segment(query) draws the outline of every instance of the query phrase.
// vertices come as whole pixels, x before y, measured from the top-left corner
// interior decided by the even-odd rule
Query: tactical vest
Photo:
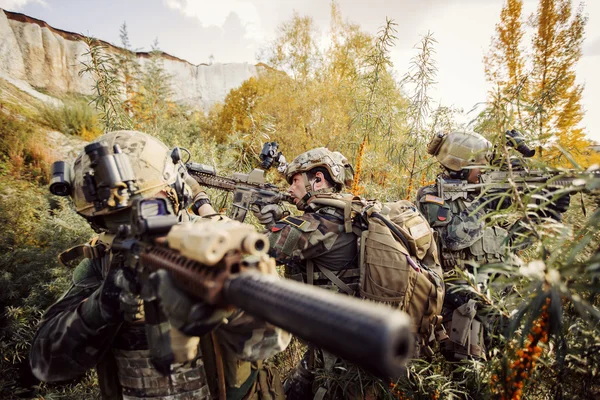
[[[102,399],[115,399],[134,400],[158,398],[162,400],[211,399],[210,393],[200,347],[196,359],[189,363],[183,364],[172,364],[170,376],[163,376],[152,366],[146,337],[144,320],[139,320],[132,323],[124,322],[119,330],[111,348],[99,363],[97,367],[98,377]],[[59,261],[64,265],[68,265],[77,258],[83,257],[96,260],[100,264],[103,278],[111,267],[112,255],[110,248],[113,237],[106,234],[102,234],[86,244],[77,246],[67,250],[59,255]]]
[[[417,195],[417,204],[422,213],[426,216],[432,228],[439,232],[439,249],[445,279],[452,278],[455,285],[465,284],[464,281],[454,279],[456,267],[473,272],[474,263],[482,265],[503,262],[503,247],[508,234],[506,230],[498,226],[486,227],[484,221],[480,221],[481,236],[469,246],[457,251],[449,250],[444,240],[447,236],[446,231],[454,216],[458,215],[469,207],[471,203],[468,199],[461,199],[449,200],[438,197],[438,190],[434,184],[420,189]],[[443,317],[443,323],[449,335],[441,344],[442,352],[454,360],[458,360],[470,357],[485,359],[484,332],[484,326],[475,318],[478,305],[476,301],[462,294],[447,293],[444,304]],[[486,290],[489,277],[486,273],[478,273],[477,280],[480,284],[480,290]]]
[[[417,198],[417,206],[426,217],[431,227],[439,232],[439,252],[443,269],[446,273],[458,266],[462,269],[469,269],[472,261],[480,265],[503,262],[503,247],[508,234],[506,230],[497,226],[484,226],[484,221],[480,222],[483,232],[480,238],[466,248],[456,251],[449,251],[444,241],[446,236],[444,231],[452,220],[453,216],[462,213],[471,203],[466,199],[445,200],[437,196],[438,192],[435,184],[420,189]]]

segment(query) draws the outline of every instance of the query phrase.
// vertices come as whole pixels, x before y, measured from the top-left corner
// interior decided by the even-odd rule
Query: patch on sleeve
[[[286,225],[282,223],[278,223],[271,227],[271,232],[278,232],[282,230],[285,226]]]
[[[449,211],[448,209],[444,208],[439,208],[438,210],[437,217],[439,221],[446,221],[448,217]]]
[[[424,201],[426,202],[435,203],[440,205],[444,205],[444,200],[441,198],[433,195],[427,194],[425,197]]]
[[[304,231],[310,226],[310,222],[297,218],[290,216],[286,216],[278,222],[278,224],[282,224],[281,223],[293,226],[300,230],[300,231]]]

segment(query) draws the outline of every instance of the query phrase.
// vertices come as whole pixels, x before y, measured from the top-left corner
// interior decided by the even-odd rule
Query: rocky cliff
[[[56,93],[70,93],[91,94],[93,82],[89,76],[80,76],[79,71],[82,61],[86,60],[85,53],[87,48],[81,40],[84,36],[51,27],[46,22],[21,14],[0,9],[0,77],[4,78],[15,85],[26,86],[43,89]],[[230,90],[237,87],[249,77],[257,75],[257,66],[246,63],[215,64],[209,65],[204,64],[194,65],[186,61],[164,53],[164,69],[173,76],[173,100],[206,110],[215,102],[222,101]],[[147,58],[149,53],[139,52],[135,54],[141,65]],[[105,43],[112,54],[125,50],[110,44]]]

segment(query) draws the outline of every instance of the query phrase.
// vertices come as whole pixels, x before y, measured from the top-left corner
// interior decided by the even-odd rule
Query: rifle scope
[[[525,139],[521,133],[514,129],[512,130],[507,130],[505,136],[506,134],[507,145],[516,149],[522,155],[527,158],[533,157],[535,154],[535,150],[529,148],[525,142]]]

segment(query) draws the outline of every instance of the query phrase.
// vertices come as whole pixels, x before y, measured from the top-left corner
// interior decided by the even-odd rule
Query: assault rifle
[[[469,183],[464,180],[448,179],[439,175],[436,181],[439,196],[445,200],[454,200],[460,198],[467,198],[469,194],[506,192],[515,188],[520,191],[533,191],[540,188],[545,188],[553,190],[559,189],[565,193],[581,191],[589,192],[600,188],[600,169],[590,169],[585,171],[535,170],[520,169],[512,172],[492,170],[484,172],[479,176],[479,183]]]
[[[229,213],[229,217],[238,221],[243,222],[246,216],[248,210],[259,211],[266,205],[273,204],[278,204],[284,201],[291,203],[292,199],[290,195],[281,191],[276,185],[265,182],[264,170],[255,169],[248,174],[238,173],[234,173],[232,177],[225,177],[217,175],[215,170],[212,166],[191,162],[187,162],[186,167],[189,174],[202,186],[233,192],[233,198],[232,207]]]
[[[140,284],[152,361],[159,371],[168,375],[168,367],[173,360],[165,316],[161,313],[160,300],[153,291],[149,276],[152,272],[162,269],[168,270],[179,288],[206,304],[224,308],[233,306],[285,330],[313,344],[362,367],[380,376],[395,377],[401,372],[413,346],[410,319],[406,314],[382,305],[364,301],[258,272],[265,263],[275,263],[266,253],[269,245],[267,237],[256,232],[251,226],[235,221],[204,220],[196,223],[177,224],[177,217],[170,212],[165,198],[134,199],[131,224],[121,226],[112,246],[113,251],[124,267],[133,270]]]

